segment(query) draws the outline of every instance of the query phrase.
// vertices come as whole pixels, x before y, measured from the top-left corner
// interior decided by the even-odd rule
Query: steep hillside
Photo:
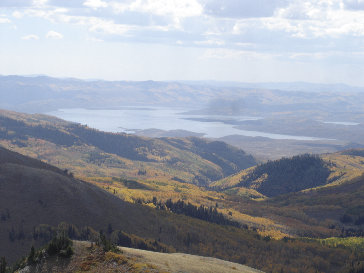
[[[330,174],[330,170],[325,162],[319,157],[306,154],[306,155],[297,156],[290,158],[283,158],[279,160],[271,161],[258,165],[255,167],[223,180],[212,185],[214,186],[218,186],[226,189],[236,187],[241,187],[253,189],[266,196],[270,197],[293,192],[297,192],[302,190],[324,185],[329,182],[327,180]]]
[[[28,249],[31,242],[33,229],[40,224],[57,225],[63,221],[72,223],[78,226],[92,226],[97,230],[106,228],[109,223],[117,228],[121,228],[138,233],[143,233],[149,229],[144,226],[145,221],[155,223],[154,211],[140,206],[134,206],[119,199],[93,185],[74,179],[57,168],[47,165],[39,161],[28,158],[0,148],[0,196],[0,212],[1,216],[0,227],[0,251],[0,256],[9,256],[14,259]],[[149,230],[145,235],[152,235]]]
[[[207,185],[214,181],[256,164],[255,159],[241,150],[220,142],[213,142],[197,138],[175,139],[170,138],[154,139],[124,134],[107,133],[89,128],[85,126],[42,115],[29,115],[6,111],[0,111],[0,144],[8,148],[46,161],[60,167],[70,169],[79,175],[92,176],[110,176],[134,178],[143,177],[143,179],[160,180],[175,180],[201,185]]]

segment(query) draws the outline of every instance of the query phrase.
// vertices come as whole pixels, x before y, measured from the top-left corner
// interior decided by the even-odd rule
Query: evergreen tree
[[[28,264],[33,264],[35,261],[35,250],[33,245],[31,248],[31,249],[30,253],[27,259]]]
[[[6,273],[7,263],[5,257],[1,257],[0,260],[0,273]]]
[[[113,230],[111,223],[108,224],[108,229],[107,230],[108,234],[110,234],[114,231]]]

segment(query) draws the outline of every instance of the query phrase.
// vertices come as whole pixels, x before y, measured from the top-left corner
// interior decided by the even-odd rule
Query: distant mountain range
[[[207,109],[209,113],[226,114],[261,114],[282,111],[316,111],[324,111],[333,113],[338,109],[351,111],[362,111],[361,105],[364,103],[363,94],[364,87],[353,87],[343,84],[286,83],[245,83],[202,81],[185,81],[167,82],[145,81],[140,82],[124,81],[83,80],[68,78],[55,78],[44,76],[0,76],[0,108],[25,112],[42,113],[63,108],[113,108],[123,106],[151,105],[158,106],[179,106],[188,109]]]
[[[355,86],[351,86],[346,84],[341,83],[331,84],[316,83],[302,82],[274,82],[252,83],[237,82],[221,81],[176,81],[178,82],[193,85],[209,86],[220,87],[237,87],[253,89],[268,89],[273,90],[292,91],[315,92],[364,92],[364,87]]]

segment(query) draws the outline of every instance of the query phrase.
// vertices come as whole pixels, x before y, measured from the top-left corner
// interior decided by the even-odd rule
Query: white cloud
[[[93,42],[104,42],[104,40],[93,37],[90,37],[86,40]]]
[[[12,16],[17,19],[20,19],[26,17],[33,18],[31,17],[36,17],[48,20],[52,22],[55,22],[63,15],[70,11],[69,10],[65,8],[47,8],[43,7],[39,8],[33,8],[35,7],[31,8],[27,8],[19,10],[12,12]]]
[[[32,1],[30,0],[1,0],[0,2],[0,6],[5,7],[21,7],[30,6],[32,5]]]
[[[172,20],[171,24],[176,28],[181,28],[181,21],[185,18],[203,15],[203,6],[196,0],[135,0],[128,3],[112,2],[111,5],[113,7],[113,11],[117,13],[123,13],[127,11],[154,15],[164,17],[168,17]]]
[[[32,3],[33,6],[39,8],[40,8],[46,5],[48,1],[49,0],[33,0]]]
[[[238,50],[223,48],[208,48],[201,57],[201,59],[232,59],[243,58],[246,60],[268,59],[270,59],[277,56],[277,54],[270,54],[260,53],[253,51],[242,50]]]
[[[4,18],[0,17],[0,23],[11,23],[11,22],[8,18]]]
[[[39,38],[40,37],[34,34],[29,34],[31,35],[28,35],[21,37],[21,39],[26,40],[38,40]]]
[[[135,27],[128,25],[117,24],[115,23],[111,20],[105,20],[97,18],[89,18],[86,20],[86,24],[90,25],[89,30],[89,31],[94,32],[98,32],[116,35],[122,35],[126,34],[129,30],[136,28]]]
[[[311,1],[294,0],[287,6],[276,11],[275,16],[259,20],[261,24],[258,28],[265,28],[274,31],[282,31],[288,33],[293,37],[298,38],[310,39],[319,38],[330,38],[337,39],[344,36],[364,36],[364,11],[356,11],[344,9],[341,0],[309,0]],[[236,25],[236,30],[237,34],[243,28]]]
[[[206,14],[213,16],[229,18],[243,18],[264,17],[268,17],[272,16],[274,12],[277,8],[285,5],[287,1],[285,0],[201,0],[204,4]]]
[[[55,31],[51,31],[53,30],[49,31],[46,35],[46,38],[49,39],[62,39],[63,37],[63,35]]]
[[[108,7],[108,3],[101,0],[88,0],[84,2],[83,5],[94,9],[103,8],[104,8]]]
[[[12,14],[13,17],[17,19],[19,19],[23,17],[23,13],[22,13],[18,11],[14,11]]]
[[[196,41],[195,40],[195,44],[200,45],[207,45],[212,46],[210,45],[223,46],[225,43],[225,41],[221,40],[216,40],[208,39],[210,40]]]
[[[96,17],[78,16],[62,15],[58,17],[61,22],[79,25],[87,27],[88,31],[96,33],[114,35],[125,35],[128,31],[136,29],[136,27],[131,25],[121,24],[116,23],[112,20],[108,20]]]
[[[343,2],[346,8],[356,10],[364,10],[364,0],[343,0]]]
[[[107,41],[115,39],[128,42],[162,43],[199,47],[204,46],[220,48],[248,48],[252,49],[263,48],[269,52],[293,52],[288,48],[298,46],[300,41],[306,43],[300,50],[305,47],[308,52],[313,50],[307,41],[311,41],[311,46],[319,46],[323,48],[330,45],[331,50],[345,50],[343,44],[336,43],[336,40],[345,38],[349,42],[358,37],[364,37],[364,10],[347,8],[349,4],[358,6],[363,0],[225,0],[66,0],[38,0],[36,7],[25,6],[21,9],[9,9],[13,21],[22,18],[38,17],[57,24],[80,25],[93,37]],[[46,34],[48,38],[60,39],[64,35],[57,35]],[[0,17],[0,23],[10,23],[9,19]],[[26,2],[17,0],[17,6]],[[4,0],[9,6],[11,0]],[[363,44],[357,41],[356,46]]]

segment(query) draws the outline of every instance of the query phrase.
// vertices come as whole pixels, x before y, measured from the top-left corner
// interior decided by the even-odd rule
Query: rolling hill
[[[322,187],[336,185],[350,181],[364,173],[364,158],[363,149],[351,149],[334,153],[318,155],[313,155],[305,154],[288,158],[284,158],[259,164],[251,168],[244,170],[215,182],[211,184],[211,187],[224,190],[238,188],[246,188],[253,189],[266,196],[271,197],[283,194]]]
[[[140,178],[154,180],[169,180],[182,181],[198,185],[205,186],[214,181],[256,164],[256,159],[239,149],[221,142],[202,139],[192,137],[183,139],[169,138],[156,139],[124,134],[107,133],[90,128],[86,126],[43,115],[32,115],[16,113],[2,110],[0,114],[0,144],[8,148],[46,161],[57,166],[68,169],[80,175],[99,177],[102,176],[132,178]]]
[[[252,190],[260,192],[269,198],[263,198],[255,195],[259,201],[235,199],[235,203],[231,203],[231,208],[248,215],[255,217],[265,217],[286,228],[286,232],[294,236],[319,237],[342,236],[362,236],[364,229],[361,217],[364,213],[364,194],[363,190],[364,184],[363,174],[364,169],[362,149],[353,149],[345,151],[317,156],[305,155],[268,162],[248,169],[214,183],[212,187],[231,196],[242,196]]]
[[[116,238],[116,242],[120,242],[120,238],[126,238],[124,232],[147,239],[156,246],[163,244],[169,250],[225,259],[247,265],[267,271],[283,270],[289,272],[343,272],[360,256],[351,257],[351,251],[344,248],[331,248],[316,242],[306,242],[292,239],[282,240],[273,240],[269,237],[262,237],[253,230],[228,226],[222,226],[182,215],[175,215],[168,211],[159,211],[146,206],[124,202],[99,188],[74,178],[68,173],[41,162],[1,148],[0,179],[0,205],[1,209],[0,234],[0,256],[5,256],[11,261],[28,252],[32,244],[38,246],[46,241],[53,228],[63,222],[67,222],[66,231],[71,235],[80,234],[80,230],[87,232],[103,229],[112,232],[111,238]]]
[[[268,197],[275,196],[292,192],[297,192],[306,189],[313,188],[327,184],[329,176],[331,172],[327,165],[327,163],[319,157],[307,154],[303,155],[295,156],[291,158],[285,158],[260,164],[250,169],[215,183],[214,186],[220,186],[225,189],[236,187],[241,187],[253,189]]]

